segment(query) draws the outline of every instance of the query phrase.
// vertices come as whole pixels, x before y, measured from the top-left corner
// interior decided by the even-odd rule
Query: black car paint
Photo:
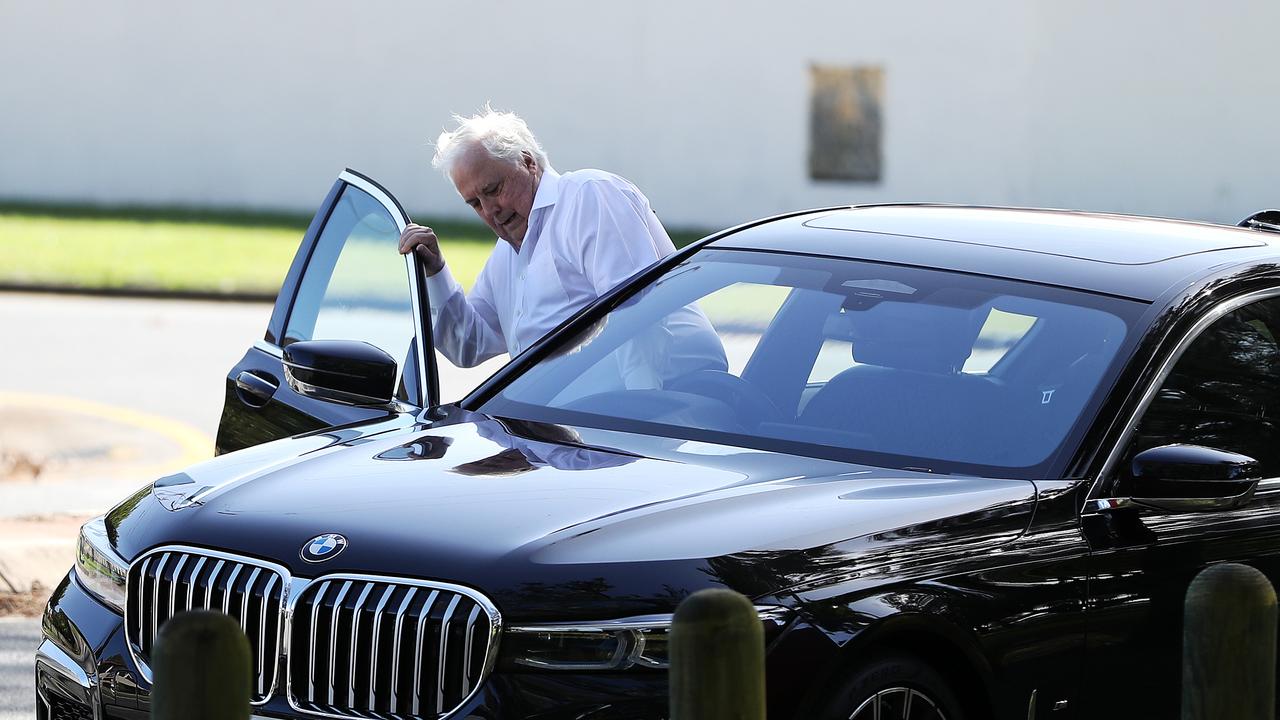
[[[859,259],[1013,279],[1151,302],[1189,277],[1214,267],[1224,268],[1275,256],[1275,250],[1261,233],[1200,223],[1075,212],[923,205],[885,205],[831,211],[816,211],[739,231],[716,242],[715,246]],[[1134,258],[1121,257],[1115,246],[1135,243],[1155,247],[1160,244],[1151,235],[1176,240],[1182,233],[1202,236],[1201,247]],[[943,237],[925,234],[935,229],[917,217],[948,213],[955,233]],[[1053,243],[1037,250],[1027,250],[1027,240]],[[877,221],[877,214],[898,213],[894,222]],[[816,224],[835,215],[842,221],[837,228],[833,222]],[[1109,230],[1103,234],[1095,226],[1100,223]],[[864,224],[876,230],[858,230]],[[1142,238],[1137,228],[1150,234]]]
[[[950,547],[986,567],[990,552],[1014,543],[1031,521],[1037,487],[1028,481],[935,476],[726,448],[726,455],[670,451],[657,458],[631,455],[627,434],[609,432],[601,449],[575,449],[601,469],[560,469],[548,464],[514,477],[449,474],[439,468],[475,462],[509,445],[541,441],[512,435],[497,421],[457,409],[433,425],[381,423],[336,442],[329,432],[311,435],[297,464],[239,485],[237,475],[209,476],[239,452],[188,472],[192,484],[228,484],[196,507],[170,512],[146,489],[108,516],[108,530],[125,558],[161,543],[179,543],[279,559],[300,577],[316,572],[298,559],[296,550],[321,528],[348,536],[350,548],[324,568],[464,581],[485,591],[516,623],[666,613],[691,589],[728,585],[758,598],[796,601],[814,611],[777,641],[772,676],[784,683],[772,694],[778,715],[804,701],[813,688],[801,681],[831,670],[844,645],[873,619],[951,604],[974,623],[1003,624],[986,603],[973,604],[961,581],[911,593],[866,594],[892,576],[899,580],[936,575],[938,552]],[[810,506],[821,496],[849,508],[820,521],[811,514],[785,513],[787,505]],[[405,454],[392,451],[424,441],[445,450],[440,457],[401,466]],[[523,522],[488,505],[492,496],[520,499]],[[934,501],[936,507],[895,516],[891,509],[910,497]],[[636,497],[637,478],[664,478],[647,497]],[[1011,592],[1007,610],[1026,615],[1030,598]],[[465,497],[468,486],[482,490],[474,501],[441,505],[432,498]],[[355,488],[346,480],[357,455],[365,482]],[[954,629],[918,623],[911,632],[955,634]],[[767,507],[779,522],[763,534],[758,518]],[[714,534],[700,520],[709,511],[721,518]],[[263,523],[261,507],[291,507]],[[455,542],[464,527],[477,542],[462,547]],[[256,474],[258,465],[243,461],[237,471]],[[591,487],[593,495],[575,497],[574,488]],[[850,527],[865,534],[845,539]],[[416,547],[409,563],[402,549]]]
[[[1058,479],[1028,481],[929,476],[737,449],[722,455],[662,453],[626,434],[578,429],[594,443],[570,448],[606,459],[597,470],[568,470],[545,464],[513,478],[448,474],[498,448],[548,439],[534,424],[511,424],[473,412],[507,378],[625,298],[622,288],[536,345],[456,407],[434,408],[418,415],[322,408],[352,424],[214,460],[203,470],[226,479],[263,472],[262,478],[214,494],[203,506],[170,512],[148,488],[112,512],[109,529],[126,559],[156,544],[178,542],[238,551],[295,565],[297,546],[319,532],[343,531],[354,543],[333,567],[463,582],[487,591],[509,617],[526,621],[615,617],[671,610],[685,592],[725,584],[762,601],[792,606],[798,617],[770,647],[768,666],[771,717],[813,717],[847,668],[883,648],[907,649],[944,670],[979,717],[1028,718],[1028,702],[1036,692],[1035,717],[1172,717],[1178,701],[1168,684],[1176,674],[1179,608],[1169,604],[1199,568],[1223,560],[1246,560],[1280,580],[1275,556],[1257,557],[1258,547],[1276,547],[1275,499],[1267,495],[1247,513],[1186,516],[1081,513],[1087,499],[1106,496],[1105,464],[1182,337],[1203,315],[1230,298],[1280,285],[1273,247],[1246,244],[1207,269],[1201,257],[1125,288],[1099,283],[1095,290],[1151,301],[1141,338]],[[463,712],[483,717],[571,717],[611,708],[609,717],[661,716],[665,682],[661,673],[565,674],[499,672]],[[352,513],[344,477],[355,468],[378,489],[418,503],[390,509],[408,518],[431,510],[440,488],[478,487],[534,494],[549,514],[537,525],[496,528],[490,544],[461,546],[454,541],[475,517],[446,512],[443,525],[400,534],[384,516]],[[71,577],[58,588],[46,614],[46,633],[69,646],[92,648],[83,661],[104,678],[103,700],[115,706],[146,709],[146,689],[129,662],[118,617],[88,597]],[[750,542],[750,518],[770,495],[837,490],[873,505],[876,492],[918,492],[937,501],[936,512],[879,528],[863,524],[864,516],[814,531],[800,516],[773,542]],[[564,492],[584,477],[613,478],[621,466],[641,475],[678,479],[687,492],[614,503]],[[742,503],[740,523],[669,522],[688,507],[729,509]],[[1235,544],[1218,538],[1211,547],[1195,540],[1214,524],[1248,530]],[[602,558],[596,541],[612,533],[639,557]],[[1045,277],[1043,264],[1024,279],[1070,286],[1080,274]],[[967,490],[992,483],[1001,489],[989,503],[974,503]],[[683,260],[697,245],[643,273],[638,284]],[[661,553],[650,539],[669,537],[686,551]],[[276,425],[312,431],[318,422],[294,419]],[[271,474],[266,468],[297,456],[302,463]],[[934,256],[927,264],[948,267],[960,259]],[[864,470],[873,477],[860,481],[834,477]],[[416,548],[413,558],[387,556],[408,545]],[[262,712],[288,709],[279,694]],[[844,243],[821,247],[827,253],[849,254]],[[218,482],[195,468],[193,482]],[[378,495],[366,483],[353,496]]]
[[[161,542],[220,547],[235,553],[271,556],[301,577],[316,571],[297,559],[295,550],[324,526],[347,537],[350,544],[341,557],[326,563],[325,572],[361,571],[463,581],[484,590],[501,607],[520,607],[520,621],[560,621],[602,612],[593,602],[553,590],[542,597],[526,590],[602,577],[619,599],[602,617],[670,612],[668,595],[655,595],[649,568],[661,565],[673,584],[698,584],[689,573],[735,578],[731,584],[752,597],[785,590],[848,568],[844,558],[858,557],[863,573],[885,563],[902,566],[901,547],[937,545],[937,517],[958,530],[973,526],[972,551],[1014,539],[1028,526],[1035,490],[1033,483],[894,471],[727,447],[690,451],[633,444],[631,435],[580,428],[576,432],[608,439],[601,449],[565,448],[567,457],[542,459],[550,444],[514,435],[499,421],[459,410],[430,426],[419,425],[311,450],[283,467],[244,483],[233,477],[199,479],[200,484],[227,485],[203,498],[198,509],[171,512],[145,501],[107,526],[122,539],[118,549],[127,558]],[[532,458],[532,469],[514,476],[487,470],[482,462],[514,446]],[[399,449],[417,444],[444,448],[441,457],[405,463]],[[717,517],[715,532],[707,532],[706,512]],[[396,551],[415,546],[418,554],[408,559]],[[868,538],[848,541],[851,526]],[[272,507],[289,507],[288,514],[273,513]],[[811,509],[829,501],[826,512]]]
[[[1181,696],[1169,684],[1181,674],[1182,598],[1196,573],[1218,562],[1242,562],[1263,571],[1274,585],[1280,586],[1280,497],[1273,489],[1260,491],[1245,509],[1206,513],[1172,513],[1123,511],[1112,513],[1081,512],[1080,529],[1090,548],[1090,596],[1086,615],[1089,627],[1089,663],[1085,681],[1089,687],[1121,686],[1130,691],[1090,699],[1085,711],[1096,713],[1142,713],[1152,717],[1176,717]],[[1259,292],[1280,291],[1280,264],[1265,262],[1215,268],[1166,293],[1153,308],[1147,338],[1116,385],[1134,390],[1117,398],[1095,424],[1100,439],[1096,445],[1082,445],[1076,463],[1086,477],[1097,478],[1087,498],[1110,497],[1115,490],[1106,464],[1110,449],[1120,446],[1141,408],[1142,391],[1160,381],[1160,372],[1172,359],[1177,346],[1195,324],[1224,303]]]

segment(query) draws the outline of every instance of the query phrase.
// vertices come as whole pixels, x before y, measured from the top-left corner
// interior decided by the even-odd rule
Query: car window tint
[[[1034,316],[1008,312],[992,307],[989,311],[968,358],[961,372],[972,374],[986,374],[1028,333],[1036,320]]]
[[[1028,333],[1037,318],[1033,316],[1003,311],[992,306],[987,311],[986,317],[960,372],[968,374],[986,374]],[[854,344],[851,339],[843,337],[826,337],[819,351],[809,377],[809,384],[825,383],[840,373],[858,364],[854,359]]]
[[[1147,448],[1176,443],[1200,445],[1250,456],[1259,461],[1266,477],[1280,476],[1280,352],[1274,333],[1280,322],[1280,300],[1265,300],[1232,312],[1210,326],[1186,348],[1155,396],[1140,423],[1128,457]]]
[[[365,341],[387,352],[402,370],[410,352],[415,331],[408,275],[404,259],[396,251],[399,234],[395,220],[381,203],[358,188],[347,186],[338,200],[316,244],[303,276],[287,323],[283,345],[302,340],[337,339]]]
[[[826,338],[820,348],[809,376],[808,383],[813,384],[824,384],[854,364],[852,357],[853,346],[850,340],[838,338]]]
[[[1103,383],[1129,328],[1122,314],[1137,313],[1142,304],[982,277],[825,258],[762,256],[743,251],[704,251],[647,287],[515,379],[480,409],[502,416],[708,440],[880,464],[982,473],[995,467],[1029,469],[1052,460]],[[699,326],[697,318],[712,319],[704,332],[686,333]],[[978,350],[988,353],[980,364],[969,365]]]
[[[789,293],[791,288],[755,283],[738,282],[715,291],[700,299],[697,304],[715,328],[724,344],[729,373],[740,376],[759,343],[763,333],[771,322]]]

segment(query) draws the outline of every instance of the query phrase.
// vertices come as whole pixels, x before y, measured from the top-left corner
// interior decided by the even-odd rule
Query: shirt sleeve
[[[447,264],[436,274],[426,278],[435,348],[457,367],[473,367],[507,350],[498,315],[493,303],[489,276],[490,264],[486,263],[469,295],[464,293],[460,285],[453,277]]]
[[[575,230],[573,235],[580,243],[582,270],[598,296],[603,295],[640,270],[674,251],[674,246],[649,206],[638,193],[600,181],[585,182],[579,192],[572,222]]]

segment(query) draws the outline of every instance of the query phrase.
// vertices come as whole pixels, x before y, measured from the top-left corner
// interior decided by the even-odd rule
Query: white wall
[[[1028,201],[1235,222],[1258,208],[1280,207],[1280,47],[1274,31],[1280,21],[1280,3],[1239,0],[1188,2],[1073,0],[1069,3],[1041,2],[1036,33],[1044,41],[1034,58],[1038,80],[1033,89],[1029,174],[1026,184]]]
[[[921,200],[1072,207],[1233,221],[1258,208],[1280,205],[1280,144],[1273,119],[1280,108],[1280,46],[1267,36],[1280,22],[1280,4],[1267,0],[1173,1],[923,0],[908,3],[724,0],[605,3],[594,1],[454,3],[224,0],[195,6],[163,0],[125,0],[115,3],[0,1],[0,198],[310,210],[345,165],[382,180],[421,220],[469,213],[430,165],[430,142],[454,112],[471,112],[487,101],[525,115],[560,170],[597,166],[627,175],[647,193],[668,225],[716,227],[790,209],[842,203]],[[883,181],[875,184],[815,182],[807,178],[809,64],[881,64],[886,72]]]

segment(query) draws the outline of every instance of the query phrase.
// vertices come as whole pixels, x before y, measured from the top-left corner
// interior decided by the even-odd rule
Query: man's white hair
[[[442,131],[436,142],[436,150],[432,163],[434,167],[442,171],[446,178],[452,180],[451,172],[457,160],[474,146],[478,145],[484,148],[492,157],[521,165],[523,153],[528,153],[540,169],[545,170],[548,165],[547,155],[522,118],[512,112],[495,111],[487,103],[480,113],[469,117],[454,115],[453,119],[459,126],[453,131]]]

